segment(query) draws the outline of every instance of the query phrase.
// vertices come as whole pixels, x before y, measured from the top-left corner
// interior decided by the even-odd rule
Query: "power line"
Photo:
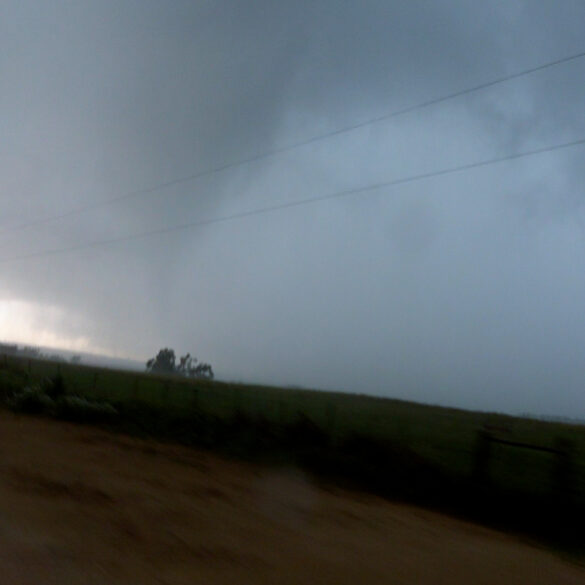
[[[577,60],[585,57],[585,51],[578,53],[488,81],[468,88],[425,101],[353,124],[344,126],[333,131],[316,135],[310,138],[266,151],[257,155],[229,163],[157,184],[147,188],[131,191],[121,195],[83,206],[78,207],[62,213],[0,229],[0,234],[18,231],[56,221],[98,209],[119,202],[139,197],[177,185],[220,173],[224,171],[278,155],[330,138],[416,111],[476,92],[541,71]]]
[[[401,185],[413,182],[457,173],[504,162],[570,148],[585,145],[585,138],[504,156],[414,175],[327,194],[259,208],[220,217],[186,223],[168,227],[145,231],[134,234],[67,247],[51,249],[13,257],[0,259],[0,264],[56,255],[148,238],[148,237],[192,229],[278,211],[358,194],[365,194],[383,188]]]

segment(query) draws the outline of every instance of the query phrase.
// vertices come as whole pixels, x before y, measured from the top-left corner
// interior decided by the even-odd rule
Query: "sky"
[[[4,0],[0,14],[0,339],[145,360],[166,346],[213,364],[216,378],[364,393],[479,410],[585,417],[585,146],[580,145],[393,185],[394,181],[585,139],[585,56],[398,116],[388,114],[584,52],[585,4],[579,0],[401,0],[187,1],[121,0],[36,2]],[[298,202],[360,189],[382,183],[379,187],[294,206]]]

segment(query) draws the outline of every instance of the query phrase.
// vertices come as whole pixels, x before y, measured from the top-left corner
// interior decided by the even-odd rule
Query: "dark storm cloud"
[[[583,252],[583,152],[575,149],[324,203],[93,250],[4,265],[2,298],[22,300],[51,308],[51,326],[66,340],[86,335],[92,345],[121,355],[148,356],[164,345],[196,352],[224,377],[335,388],[479,408],[569,413],[582,408],[579,391],[585,368],[577,350],[585,342],[582,302],[585,284],[579,262]],[[230,163],[583,50],[582,32],[585,10],[581,2],[538,2],[399,1],[337,2],[144,2],[59,3],[48,7],[27,2],[5,2],[0,23],[2,142],[0,146],[2,227],[50,215]],[[585,63],[575,62],[301,148],[55,222],[0,235],[3,257],[104,239],[323,194],[580,138],[585,134],[583,111]]]

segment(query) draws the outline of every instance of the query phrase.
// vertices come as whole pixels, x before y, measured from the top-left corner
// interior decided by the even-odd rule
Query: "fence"
[[[494,487],[492,478],[491,469],[495,461],[494,446],[500,446],[510,449],[533,452],[550,456],[548,477],[549,493],[549,500],[558,513],[571,508],[579,491],[577,467],[576,462],[576,447],[574,442],[559,436],[552,447],[543,445],[523,442],[497,436],[488,430],[482,429],[477,434],[474,456],[473,477],[477,486],[485,491]],[[518,474],[526,473],[526,469],[520,466],[514,471]]]
[[[559,502],[569,502],[577,495],[585,506],[585,466],[582,454],[585,450],[585,429],[570,432],[579,442],[574,444],[566,440],[554,440],[555,425],[534,422],[541,434],[532,442],[530,434],[520,433],[517,437],[505,436],[506,428],[485,428],[478,433],[483,414],[436,408],[404,402],[356,395],[335,395],[328,393],[190,380],[111,370],[5,354],[0,357],[0,377],[10,370],[19,371],[24,384],[35,383],[46,377],[62,373],[68,391],[93,399],[115,402],[143,401],[152,405],[185,412],[196,411],[228,418],[238,412],[284,425],[298,420],[299,414],[307,417],[327,433],[334,443],[353,433],[365,435],[386,445],[405,446],[405,451],[468,481],[471,474],[481,494],[482,487],[502,485],[515,489],[515,485],[522,490],[539,488],[539,495],[546,493]],[[503,451],[520,453],[516,455],[506,455]]]
[[[84,365],[4,354],[0,358],[0,368],[18,370],[26,375],[26,384],[37,383],[46,378],[61,374],[69,392],[94,400],[117,402],[140,401],[156,406],[186,411],[197,410],[221,417],[232,416],[238,411],[254,417],[262,417],[285,424],[294,420],[298,413],[304,409],[303,398],[298,391],[283,390],[275,393],[272,388],[252,387],[253,391],[243,385],[218,383],[171,376],[146,375],[138,372],[112,370]],[[337,406],[328,399],[321,399],[322,404],[313,413],[317,423],[334,433],[337,425]],[[295,404],[291,404],[290,398],[295,395]]]

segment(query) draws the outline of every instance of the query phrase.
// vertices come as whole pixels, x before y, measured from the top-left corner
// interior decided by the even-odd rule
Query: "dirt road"
[[[370,497],[320,489],[301,473],[291,469],[271,470],[223,460],[207,453],[104,433],[96,429],[0,413],[0,583],[9,585],[92,584],[109,585],[192,584],[418,584],[585,584],[585,569],[567,563],[545,551],[527,546],[513,538],[436,514]]]

